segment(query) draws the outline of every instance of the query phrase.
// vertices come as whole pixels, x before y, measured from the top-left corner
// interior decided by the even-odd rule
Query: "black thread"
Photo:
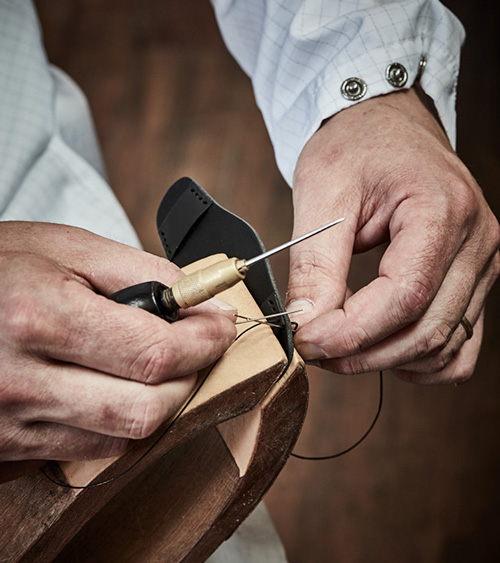
[[[383,398],[383,372],[379,371],[379,398],[378,409],[372,422],[366,432],[352,445],[346,449],[334,454],[325,456],[307,456],[296,454],[293,451],[290,455],[295,458],[303,460],[318,461],[335,459],[348,453],[361,444],[370,433],[374,427],[379,417],[382,408]]]
[[[214,363],[186,403],[170,422],[155,441],[134,463],[118,474],[110,478],[100,482],[82,486],[77,486],[64,483],[52,477],[46,472],[44,467],[40,468],[41,472],[49,481],[58,486],[65,488],[80,490],[98,487],[107,484],[116,480],[128,473],[147,457],[166,434],[173,426],[186,410],[198,393],[218,363],[220,359]],[[331,460],[342,456],[348,453],[360,445],[372,431],[379,417],[382,408],[383,400],[383,371],[379,372],[379,401],[377,411],[373,420],[366,432],[353,444],[349,447],[335,454],[324,456],[305,456],[291,452],[291,457],[303,460],[314,461]],[[241,338],[246,333],[260,325],[256,324],[247,328],[236,337],[235,342]],[[273,385],[277,383],[286,372],[290,364],[290,360],[277,378]],[[292,324],[298,326],[297,322]]]
[[[80,490],[94,488],[113,482],[129,472],[145,459],[158,444],[161,440],[183,414],[196,396],[220,360],[220,357],[212,366],[204,377],[188,400],[180,410],[168,424],[158,437],[148,449],[132,464],[124,470],[116,475],[110,478],[100,482],[82,486],[71,485],[58,480],[47,473],[44,467],[41,467],[40,470],[47,479],[54,484],[64,488]],[[261,325],[257,324],[249,327],[242,332],[235,338],[235,342],[241,338],[245,333]],[[288,364],[285,369],[279,376],[277,380],[281,378],[288,367]]]

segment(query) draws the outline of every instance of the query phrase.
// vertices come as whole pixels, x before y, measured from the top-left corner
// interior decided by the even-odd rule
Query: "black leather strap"
[[[172,261],[181,267],[200,259],[218,253],[225,253],[228,257],[251,258],[265,251],[263,244],[255,230],[245,221],[221,207],[191,178],[182,178],[172,185],[162,200],[157,213],[157,229],[167,256]],[[251,267],[244,282],[255,300],[265,315],[285,311],[270,268],[269,262],[265,259]],[[287,315],[272,321],[280,325],[281,329],[273,329],[290,362],[293,354],[293,335],[290,322]]]

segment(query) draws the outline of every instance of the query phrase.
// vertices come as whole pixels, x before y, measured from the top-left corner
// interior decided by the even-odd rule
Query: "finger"
[[[467,318],[471,323],[473,330],[472,336],[469,340],[465,329],[460,323],[453,335],[452,339],[446,347],[437,354],[427,356],[422,359],[397,366],[398,371],[401,370],[408,374],[430,375],[432,382],[436,373],[441,379],[441,374],[448,374],[451,376],[455,371],[454,369],[447,371],[446,368],[452,363],[456,366],[456,358],[461,349],[467,344],[466,348],[468,351],[467,358],[469,359],[470,353],[475,350],[479,353],[484,322],[484,309],[477,314],[473,316],[472,313],[467,312]],[[472,372],[459,374],[461,379],[468,379],[472,374]],[[473,367],[473,363],[468,360],[467,365]],[[475,346],[469,344],[473,339]]]
[[[478,357],[483,333],[484,315],[482,312],[474,327],[474,333],[472,338],[464,342],[463,346],[457,351],[443,369],[439,370],[433,365],[426,364],[426,360],[422,360],[422,363],[416,362],[399,368],[393,371],[399,378],[409,382],[426,385],[447,384],[453,383],[460,384],[468,380],[473,374]]]
[[[302,310],[300,317],[293,317],[294,320],[299,320],[302,325],[314,317],[342,305],[345,299],[347,289],[346,282],[350,264],[358,217],[341,205],[334,209],[323,210],[311,217],[309,213],[302,215],[299,207],[296,213],[293,237],[297,237],[336,218],[345,217],[343,222],[295,246],[290,249],[290,267],[287,297],[287,311]]]
[[[434,214],[432,220],[427,216],[429,212],[424,206],[405,201],[400,205],[391,222],[392,239],[381,261],[379,277],[347,300],[343,308],[321,316],[300,327],[296,337],[296,345],[299,351],[311,342],[328,357],[339,357],[353,355],[409,325],[423,315],[433,300],[463,240],[451,237],[442,232],[442,221]]]
[[[74,280],[69,280],[62,275],[57,279],[52,276],[44,282],[43,299],[35,292],[24,292],[22,298],[13,298],[9,304],[10,310],[3,317],[7,325],[6,336],[11,345],[19,346],[29,354],[77,364],[122,377],[150,383],[157,383],[168,378],[178,377],[201,369],[221,356],[234,339],[236,332],[233,319],[225,316],[212,314],[194,315],[171,324],[151,314],[136,308],[118,304],[94,293]]]
[[[29,409],[19,409],[18,418],[28,427],[44,422],[73,427],[109,436],[124,438],[139,439],[149,436],[166,420],[176,413],[192,391],[196,381],[196,375],[176,379],[154,386],[124,380],[75,366],[47,366],[44,373],[39,370],[36,376],[26,377],[32,384],[27,381],[24,393],[25,404],[29,404]]]
[[[481,270],[481,265],[474,263],[475,257],[468,251],[461,252],[450,269],[435,299],[423,317],[416,322],[357,354],[328,361],[328,368],[338,373],[357,373],[392,368],[427,357],[429,369],[434,365],[433,371],[441,371],[465,341],[465,332],[457,329],[464,314],[474,323],[477,319],[484,305],[485,299],[495,280],[497,265],[495,260],[491,263],[477,286],[474,272]],[[470,303],[468,297],[473,294]]]
[[[14,223],[10,224],[12,231],[17,229],[19,236],[11,238],[9,249],[32,254],[41,254],[74,273],[77,278],[85,281],[99,292],[108,295],[125,287],[146,281],[157,280],[169,285],[182,276],[179,268],[169,261],[134,248],[97,235],[83,229],[62,225],[39,223]]]
[[[38,423],[25,427],[19,428],[12,440],[10,449],[2,449],[2,460],[9,462],[26,459],[45,460],[55,459],[61,461],[100,459],[122,455],[126,450],[130,440],[106,436],[96,433],[52,423]]]

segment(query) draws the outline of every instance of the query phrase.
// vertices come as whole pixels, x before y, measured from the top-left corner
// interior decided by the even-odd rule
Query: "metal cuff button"
[[[405,67],[399,63],[391,63],[386,70],[386,78],[391,85],[397,88],[403,87],[406,83],[408,79],[408,74]]]
[[[367,84],[361,79],[356,77],[352,77],[345,80],[344,81],[341,86],[341,92],[344,98],[349,100],[354,101],[361,99],[366,93],[367,89]]]

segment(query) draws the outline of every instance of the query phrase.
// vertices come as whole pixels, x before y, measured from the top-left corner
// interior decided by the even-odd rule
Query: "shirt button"
[[[427,59],[425,56],[421,56],[419,63],[416,79],[416,81],[420,80],[425,70],[427,63]]]
[[[406,83],[408,78],[408,74],[405,68],[402,64],[398,63],[391,63],[386,70],[386,78],[391,85],[397,88],[403,87]]]
[[[344,98],[349,100],[354,101],[361,99],[366,93],[367,87],[366,83],[361,79],[356,77],[352,77],[347,79],[342,83],[341,88],[341,92]]]

